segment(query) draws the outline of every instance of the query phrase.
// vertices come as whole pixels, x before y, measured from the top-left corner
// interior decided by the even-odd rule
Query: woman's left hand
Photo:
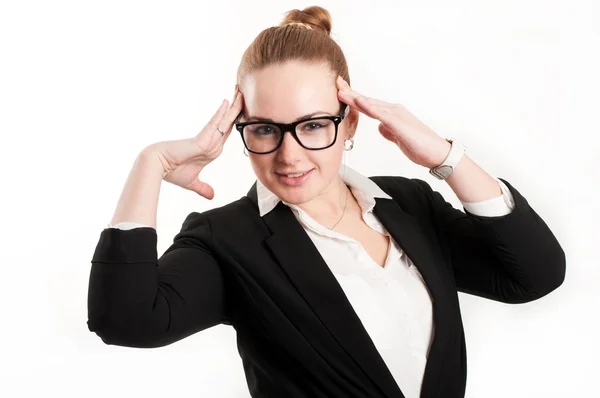
[[[388,140],[395,143],[409,159],[415,163],[428,168],[436,167],[443,162],[451,148],[451,144],[418,119],[403,106],[364,96],[353,90],[340,75],[336,82],[338,90],[338,98],[343,102],[372,118],[376,119],[381,122],[378,128],[382,136]]]

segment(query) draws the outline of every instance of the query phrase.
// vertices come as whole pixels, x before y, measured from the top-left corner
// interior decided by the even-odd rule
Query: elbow
[[[135,348],[159,348],[171,344],[174,340],[167,339],[164,334],[143,333],[137,330],[129,330],[103,325],[96,327],[91,327],[88,320],[88,326],[89,330],[95,333],[101,339],[104,344]]]
[[[554,291],[563,284],[566,274],[566,257],[564,251],[559,247],[559,252],[554,256],[553,261],[549,261],[545,276],[542,283],[538,286],[536,290],[538,293],[538,298],[545,296]]]
[[[165,331],[166,327],[162,327],[164,324],[156,314],[146,314],[138,312],[110,311],[106,311],[99,315],[89,310],[87,323],[88,329],[96,334],[105,344],[137,348],[156,348],[170,344]]]
[[[566,260],[564,252],[560,248],[560,253],[552,258],[552,260],[545,263],[543,275],[539,276],[535,281],[531,281],[529,288],[520,290],[521,294],[513,296],[512,299],[505,300],[505,302],[515,304],[526,303],[534,301],[546,296],[560,287],[564,282],[566,274]]]
[[[554,291],[563,284],[566,274],[566,254],[558,241],[554,237],[554,243],[546,245],[546,247],[543,254],[539,254],[539,261],[540,265],[538,273],[535,280],[531,281],[532,289],[536,294],[534,299],[538,299],[545,296]]]
[[[93,332],[101,339],[104,344],[109,345],[113,345],[131,347],[136,346],[135,342],[118,330],[101,323],[93,323],[89,320],[87,321],[88,329]]]
[[[155,294],[150,294],[144,299],[136,299],[115,295],[105,289],[100,289],[93,284],[88,293],[87,312],[87,326],[90,331],[95,333],[107,345],[141,348],[154,348],[166,345],[166,337],[168,333],[171,317],[168,305],[165,300]]]
[[[88,320],[87,324],[90,331],[95,333],[102,341],[105,345],[113,345],[136,348],[155,348],[167,345],[159,339],[159,338],[148,333],[142,333],[141,330],[123,325],[118,326],[105,321],[96,321]]]

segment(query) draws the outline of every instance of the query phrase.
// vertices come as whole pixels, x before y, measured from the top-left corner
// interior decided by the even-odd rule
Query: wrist
[[[426,167],[430,169],[437,167],[442,164],[446,159],[451,151],[452,145],[451,143],[444,139],[440,146],[440,148],[436,157],[436,160],[431,163],[434,163],[427,166]]]
[[[162,155],[151,146],[150,146],[143,149],[138,155],[136,161],[136,165],[148,171],[148,172],[157,176],[162,180],[168,173],[164,163]]]
[[[463,157],[466,147],[453,138],[446,138],[446,140],[450,145],[450,149],[447,153],[445,157],[442,161],[436,165],[430,168],[429,173],[437,178],[441,180],[448,178],[453,172],[456,167]]]

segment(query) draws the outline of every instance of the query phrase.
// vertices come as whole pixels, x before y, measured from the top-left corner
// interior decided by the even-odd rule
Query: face
[[[281,65],[272,65],[245,78],[239,89],[244,95],[244,113],[240,121],[257,121],[268,119],[282,123],[291,123],[306,115],[316,116],[337,115],[341,113],[335,80],[337,75],[333,73],[327,64],[312,64],[300,62],[291,62]],[[266,154],[249,153],[249,157],[256,176],[267,188],[281,199],[292,204],[305,204],[316,198],[330,195],[339,188],[338,171],[341,164],[344,141],[354,135],[359,114],[353,108],[346,118],[339,124],[337,139],[333,146],[320,150],[311,150],[303,148],[289,132],[285,133],[282,144],[276,151]],[[301,177],[291,178],[286,175],[293,173],[304,173]]]

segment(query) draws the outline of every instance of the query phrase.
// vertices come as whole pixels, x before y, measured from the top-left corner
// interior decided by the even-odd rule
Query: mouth
[[[286,176],[290,178],[296,178],[301,176],[307,173],[309,171],[293,171],[289,172],[276,172],[277,175],[282,176]]]
[[[296,171],[298,170],[292,171],[278,172],[274,173],[278,176],[279,181],[286,185],[297,186],[303,184],[309,177],[314,169],[311,169],[306,171]]]

